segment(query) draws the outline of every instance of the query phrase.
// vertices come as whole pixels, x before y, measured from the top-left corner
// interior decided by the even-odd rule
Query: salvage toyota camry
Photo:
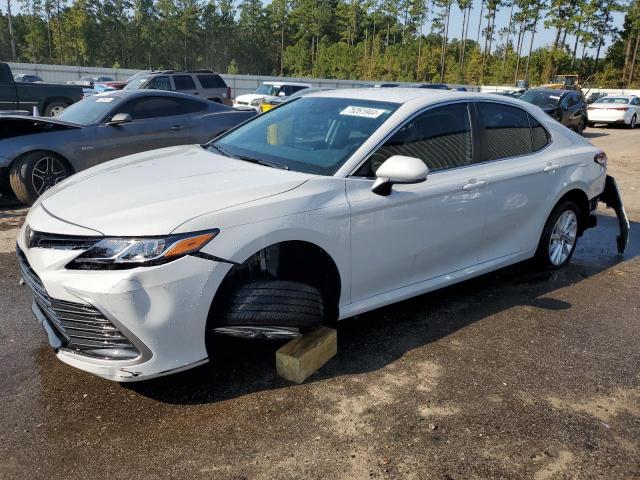
[[[628,224],[614,180],[607,176],[607,155],[533,106],[513,99],[473,93],[411,89],[358,89],[315,93],[285,104],[230,131],[209,144],[166,148],[128,156],[78,173],[46,192],[32,207],[17,240],[17,255],[23,278],[35,296],[32,309],[62,361],[105,378],[120,381],[140,380],[190,368],[216,357],[205,339],[214,333],[249,337],[288,338],[324,323],[330,323],[534,257],[543,268],[555,269],[567,265],[584,230],[596,225],[595,209],[599,200],[616,209],[620,220],[619,251],[623,252],[628,236]]]

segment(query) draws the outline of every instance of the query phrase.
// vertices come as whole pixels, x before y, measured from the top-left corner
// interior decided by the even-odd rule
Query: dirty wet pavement
[[[582,237],[571,266],[559,272],[539,272],[525,263],[342,322],[339,326],[339,354],[303,385],[292,385],[275,375],[274,352],[280,343],[217,339],[212,346],[215,363],[175,375],[141,383],[115,384],[72,368],[57,360],[30,312],[30,294],[21,286],[12,248],[16,231],[23,219],[25,209],[0,209],[0,385],[0,478],[141,478],[286,479],[299,478],[338,479],[385,478],[446,479],[495,478],[553,479],[558,478],[640,479],[640,243],[636,240],[640,220],[640,180],[637,150],[640,133],[614,129],[589,129],[594,143],[607,149],[611,172],[618,178],[632,223],[632,244],[622,260],[615,253],[616,220],[603,210],[599,227]]]

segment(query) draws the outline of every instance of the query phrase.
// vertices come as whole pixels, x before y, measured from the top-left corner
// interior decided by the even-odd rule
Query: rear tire
[[[322,324],[324,319],[324,305],[322,295],[318,289],[307,284],[291,281],[266,279],[253,281],[242,284],[230,292],[221,314],[217,319],[215,327],[224,326],[256,326],[260,327],[269,326],[298,328],[302,330],[309,330]]]
[[[595,127],[595,123],[593,122],[588,122],[587,124],[589,128],[593,128]]]
[[[49,117],[55,117],[62,113],[69,105],[65,102],[59,101],[55,101],[46,105],[44,112],[44,116]]]
[[[557,205],[551,213],[545,225],[535,257],[536,261],[541,267],[550,270],[560,269],[568,264],[575,250],[580,230],[580,221],[581,215],[579,207],[572,201],[566,200]]]
[[[575,130],[579,135],[583,135],[583,133],[587,125],[587,121],[583,119],[581,119]]]
[[[630,123],[628,126],[629,129],[634,129],[636,125],[637,121],[637,118],[634,114],[630,121]]]
[[[10,169],[9,178],[11,187],[16,197],[22,202],[30,205],[34,203],[40,195],[53,186],[71,175],[71,171],[66,162],[63,158],[50,152],[35,151],[25,154],[14,161]]]

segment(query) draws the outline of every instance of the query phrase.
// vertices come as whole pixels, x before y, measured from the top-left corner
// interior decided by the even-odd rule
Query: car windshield
[[[541,108],[554,108],[558,106],[561,96],[558,92],[558,94],[540,91],[529,90],[519,97],[519,99],[528,102]]]
[[[399,106],[395,103],[340,98],[318,97],[302,97],[258,117],[210,144],[208,148],[212,151],[241,159],[312,174],[333,175],[345,161],[375,130],[379,128]]]
[[[148,80],[149,76],[142,76],[132,79],[124,88],[124,90],[132,90],[140,88],[142,84],[146,82]]]
[[[262,85],[256,89],[254,93],[259,94],[275,96],[280,88],[279,86],[263,84],[264,85]]]
[[[119,97],[98,94],[86,98],[73,104],[60,113],[56,118],[64,121],[81,125],[91,125],[102,119],[113,107],[122,101]]]
[[[630,103],[628,98],[620,97],[603,97],[599,99],[594,103],[601,103],[620,104],[626,104]]]

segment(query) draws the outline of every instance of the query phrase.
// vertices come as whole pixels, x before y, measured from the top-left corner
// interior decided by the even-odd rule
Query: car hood
[[[40,204],[50,214],[69,223],[88,228],[110,236],[135,236],[168,234],[183,223],[193,218],[282,193],[293,189],[304,183],[311,175],[262,166],[211,153],[199,146],[192,145],[166,148],[133,155],[106,163],[77,174],[45,193]]]
[[[251,102],[252,100],[259,99],[265,99],[278,98],[276,97],[264,94],[244,94],[246,95],[241,95],[236,97],[236,102],[240,101],[247,102]]]
[[[0,140],[26,135],[81,128],[83,126],[53,118],[43,117],[37,117],[18,115],[0,115]]]

